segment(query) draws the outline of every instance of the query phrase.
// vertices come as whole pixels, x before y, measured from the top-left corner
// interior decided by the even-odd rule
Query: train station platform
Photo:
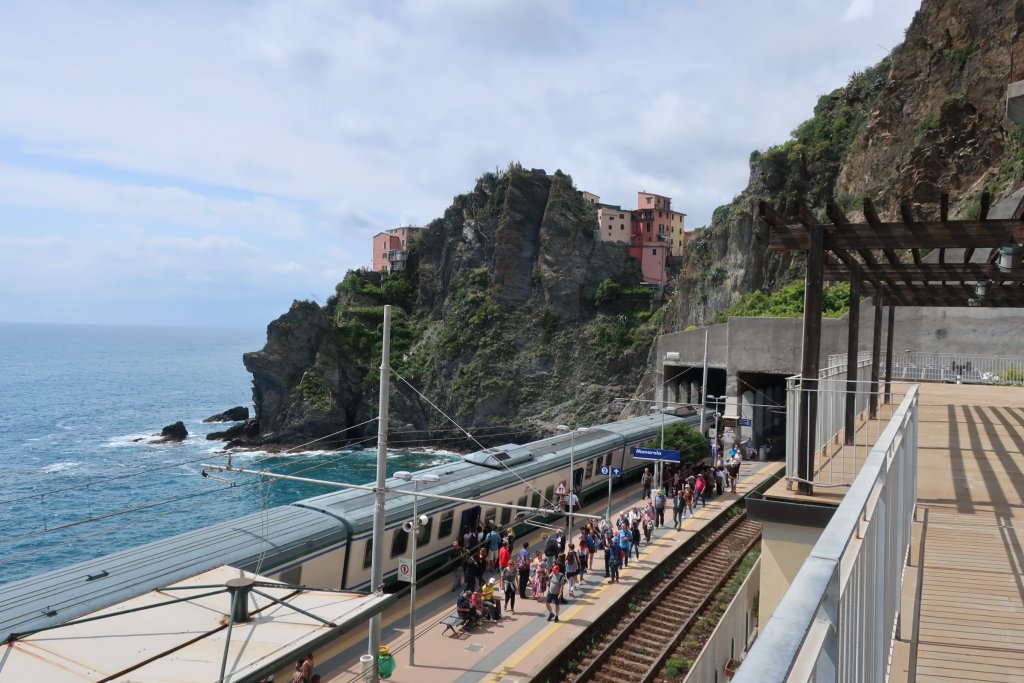
[[[418,589],[415,655],[415,667],[409,666],[409,598],[401,599],[383,615],[382,643],[389,647],[398,665],[390,680],[399,682],[466,683],[481,681],[508,683],[531,681],[612,604],[623,598],[638,580],[660,564],[681,543],[700,531],[732,504],[783,469],[783,462],[744,461],[736,494],[726,494],[713,499],[706,507],[698,507],[694,516],[686,518],[678,531],[669,527],[654,530],[651,544],[642,547],[640,560],[635,560],[620,571],[620,582],[612,585],[605,580],[603,554],[599,552],[585,583],[577,588],[575,597],[562,606],[560,623],[548,622],[545,604],[532,598],[517,599],[514,615],[503,609],[501,622],[482,624],[458,639],[449,636],[440,622],[454,610],[456,593],[451,591],[450,573]],[[318,654],[316,670],[329,683],[360,681],[359,656],[366,654],[366,628],[355,629]],[[637,483],[613,495],[613,510],[625,510],[638,502],[642,491]],[[525,539],[531,548],[540,549],[540,530],[517,538],[517,549]],[[601,500],[583,507],[582,513],[603,514],[607,501]]]

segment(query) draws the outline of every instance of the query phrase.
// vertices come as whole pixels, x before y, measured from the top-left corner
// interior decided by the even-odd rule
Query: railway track
[[[729,522],[658,583],[644,600],[644,605],[637,614],[625,614],[617,626],[600,638],[589,655],[580,662],[578,673],[568,679],[577,682],[616,683],[653,681],[656,674],[684,638],[698,616],[723,586],[734,570],[761,537],[761,524],[747,520],[745,513]]]

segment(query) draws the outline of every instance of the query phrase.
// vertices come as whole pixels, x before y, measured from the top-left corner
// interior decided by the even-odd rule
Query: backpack
[[[527,569],[529,565],[528,555],[521,552],[518,556],[516,565],[518,569]]]

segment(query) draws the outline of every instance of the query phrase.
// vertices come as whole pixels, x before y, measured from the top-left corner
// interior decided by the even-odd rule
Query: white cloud
[[[95,283],[93,294],[162,276],[192,284],[181,291],[201,298],[200,283],[222,290],[234,281],[245,294],[287,301],[312,290],[330,293],[339,271],[369,262],[368,238],[385,226],[431,221],[481,173],[517,160],[530,167],[563,168],[581,186],[629,207],[640,188],[669,194],[695,228],[745,185],[749,151],[778,143],[811,111],[817,96],[844,84],[849,74],[877,62],[900,38],[919,0],[827,0],[792,3],[574,3],[567,0],[427,0],[381,3],[364,0],[227,0],[217,3],[137,3],[109,0],[86,4],[63,0],[25,0],[0,4],[0,236],[26,238],[46,233],[74,241],[86,264],[56,261],[22,244],[21,257],[38,259],[32,270],[68,287],[66,272]],[[0,292],[19,289],[15,276],[0,272]],[[44,311],[50,302],[34,294],[24,305]],[[0,319],[13,316],[9,301],[0,304]],[[158,236],[191,240],[159,246]],[[131,259],[150,260],[148,274]],[[156,249],[182,252],[156,259]]]

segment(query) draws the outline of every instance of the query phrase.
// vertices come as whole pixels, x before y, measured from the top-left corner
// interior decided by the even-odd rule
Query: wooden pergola
[[[864,223],[851,223],[834,199],[826,205],[830,224],[821,223],[804,203],[799,205],[795,223],[785,219],[765,201],[760,203],[760,216],[771,227],[769,251],[802,251],[807,253],[800,405],[801,416],[798,455],[798,491],[808,495],[813,492],[814,448],[821,335],[823,285],[826,280],[850,282],[848,359],[857,359],[859,339],[859,306],[862,295],[874,298],[874,328],[870,415],[877,416],[882,307],[888,303],[888,321],[885,399],[891,394],[892,348],[895,306],[988,307],[1024,307],[1024,274],[1019,266],[1010,270],[999,267],[1002,251],[1024,243],[1024,196],[1015,203],[1000,205],[1000,216],[990,216],[990,195],[985,193],[980,196],[980,212],[976,220],[948,220],[948,194],[941,195],[937,220],[919,220],[909,199],[900,200],[900,222],[882,222],[871,199],[863,199]],[[845,411],[846,443],[852,443],[855,423],[856,362],[848,362]],[[922,250],[938,250],[937,262],[924,263]],[[957,263],[948,262],[946,250],[963,250]],[[897,252],[909,249],[912,263],[904,263]]]

